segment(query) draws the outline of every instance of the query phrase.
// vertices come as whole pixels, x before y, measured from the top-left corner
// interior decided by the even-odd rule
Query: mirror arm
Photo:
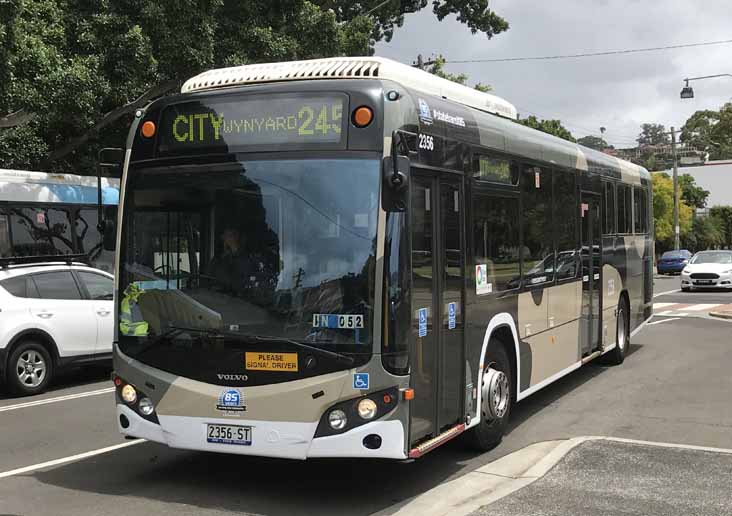
[[[406,177],[404,173],[399,170],[398,163],[399,152],[402,146],[402,137],[399,131],[395,131],[392,133],[391,148],[392,170],[392,174],[389,180],[389,185],[396,190],[400,190],[406,186]]]

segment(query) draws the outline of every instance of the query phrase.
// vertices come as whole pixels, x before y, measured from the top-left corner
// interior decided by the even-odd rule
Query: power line
[[[456,64],[457,63],[478,63],[501,62],[529,61],[542,60],[552,60],[572,58],[594,57],[599,56],[639,53],[675,49],[726,44],[732,43],[732,39],[726,40],[664,46],[635,49],[595,52],[561,55],[539,56],[516,57],[481,59],[455,60],[446,60],[446,63]]]

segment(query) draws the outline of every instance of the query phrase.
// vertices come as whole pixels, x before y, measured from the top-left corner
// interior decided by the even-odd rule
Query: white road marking
[[[84,459],[142,443],[147,441],[143,439],[131,441],[74,455],[16,469],[4,472],[0,472],[0,479],[16,475],[27,473]]]
[[[673,314],[673,315],[679,317],[689,317],[691,314],[683,312],[678,312]]]
[[[677,320],[680,318],[676,317],[673,317],[675,318],[668,318],[657,321],[651,322],[648,323],[649,327],[651,325],[655,325],[660,324],[666,322]]]
[[[653,307],[654,309],[667,307],[670,306],[677,304],[679,303],[653,303]]]
[[[668,310],[666,311],[660,312],[653,315],[660,316],[665,316],[670,315],[674,312],[670,310]]]
[[[0,412],[4,412],[37,406],[70,400],[92,396],[100,395],[114,392],[115,387],[102,389],[74,394],[39,400],[7,406],[0,406]]]
[[[706,310],[719,306],[718,304],[706,304],[702,303],[700,304],[696,304],[686,307],[685,310],[690,311],[699,311]]]
[[[653,299],[654,298],[665,295],[680,292],[681,290],[679,289],[675,289],[677,290],[673,290],[659,293],[653,295]]]

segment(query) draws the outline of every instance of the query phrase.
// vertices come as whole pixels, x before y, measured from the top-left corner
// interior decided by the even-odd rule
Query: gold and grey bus
[[[159,99],[137,113],[126,146],[117,234],[115,373],[117,419],[120,432],[178,448],[285,458],[336,457],[416,458],[461,433],[481,450],[496,446],[505,430],[514,404],[597,357],[617,365],[625,360],[631,337],[651,315],[652,288],[651,180],[644,168],[517,124],[515,107],[503,100],[385,59],[366,57],[251,65],[210,71],[186,81],[180,94]]]

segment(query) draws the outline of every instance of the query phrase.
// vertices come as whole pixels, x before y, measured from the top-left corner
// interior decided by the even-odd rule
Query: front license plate
[[[248,426],[227,425],[215,424],[207,424],[207,442],[212,443],[224,444],[243,445],[248,446],[252,444],[252,428]]]
[[[703,285],[709,285],[713,284],[713,281],[711,280],[698,280],[697,279],[696,284]]]

